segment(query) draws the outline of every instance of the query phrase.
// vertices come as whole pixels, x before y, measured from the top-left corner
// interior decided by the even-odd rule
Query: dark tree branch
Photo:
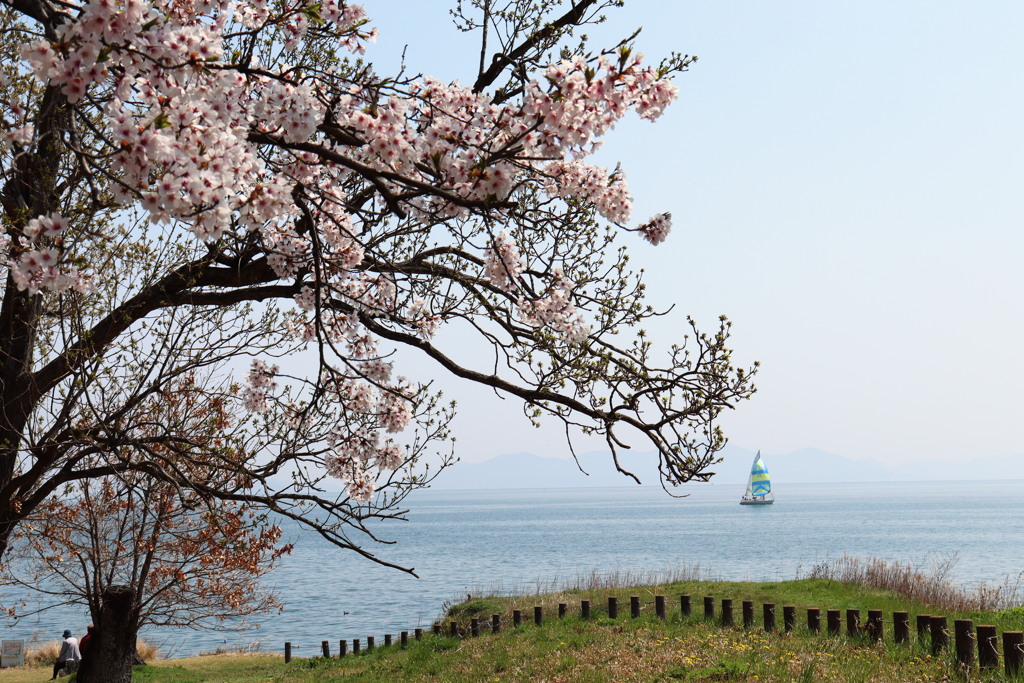
[[[598,0],[581,0],[573,4],[570,10],[553,22],[549,23],[529,36],[521,43],[506,54],[496,54],[492,59],[491,65],[479,75],[473,86],[474,92],[480,93],[494,82],[508,66],[515,64],[532,50],[542,43],[551,39],[559,34],[566,27],[579,24],[584,18],[588,9]]]

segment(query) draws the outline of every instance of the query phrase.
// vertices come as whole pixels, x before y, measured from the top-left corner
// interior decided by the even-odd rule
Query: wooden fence
[[[953,624],[953,645],[956,662],[963,668],[998,669],[1000,661],[1000,638],[994,625],[974,625],[970,619],[956,619]],[[523,623],[523,611],[515,608],[510,618],[494,613],[489,620],[472,618],[467,626],[453,619],[446,630],[439,621],[432,624],[433,635],[455,637],[479,637],[482,631],[500,632],[504,623],[518,629]],[[917,643],[937,655],[950,648],[950,633],[946,615],[917,614],[915,622]],[[845,616],[847,638],[884,642],[887,630],[882,610],[868,609],[863,623],[860,609],[846,609]],[[1002,635],[1002,658],[1006,674],[1012,676],[1024,672],[1024,631],[1004,631]],[[735,628],[733,600],[726,598],[720,600],[720,610],[716,616],[716,597],[703,596],[703,618],[727,628]],[[890,622],[893,643],[912,645],[909,613],[905,611],[894,611]],[[843,636],[843,612],[838,609],[827,609],[826,614],[826,632],[830,637]],[[764,603],[761,610],[763,630],[770,632],[778,631],[775,603]],[[811,633],[822,633],[821,609],[806,608],[805,629]],[[757,628],[754,602],[745,599],[741,604],[743,629]],[[783,605],[783,632],[794,632],[798,627],[797,606]],[[679,613],[684,618],[693,618],[691,595],[679,595]],[[656,595],[653,602],[656,618],[667,619],[666,596]],[[639,618],[643,612],[640,596],[630,596],[630,618]],[[607,618],[618,619],[618,597],[607,598]],[[581,600],[579,615],[584,619],[594,618],[591,600]],[[541,627],[544,618],[542,606],[533,607],[533,623]],[[348,640],[339,640],[338,657],[345,657],[348,652]],[[292,660],[292,642],[284,642],[285,663]],[[399,646],[407,646],[411,632],[403,630],[399,635]],[[559,603],[558,618],[565,618],[569,614],[568,603]],[[331,657],[330,641],[321,642],[322,657]],[[358,638],[351,641],[351,654],[361,653],[361,642]],[[369,635],[365,640],[367,651],[375,649],[375,638]],[[392,634],[384,634],[383,647],[393,647]],[[415,628],[411,637],[421,641],[424,629]]]

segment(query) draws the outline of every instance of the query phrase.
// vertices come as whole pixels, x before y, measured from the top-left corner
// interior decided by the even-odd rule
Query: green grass
[[[281,655],[227,655],[163,661],[137,668],[135,680],[156,683],[228,682],[399,681],[407,680],[456,681],[892,681],[1006,681],[1000,671],[981,678],[976,671],[967,679],[959,673],[950,652],[933,658],[922,645],[898,646],[891,643],[891,613],[896,610],[910,611],[912,629],[916,613],[945,614],[951,626],[954,618],[972,618],[976,624],[993,623],[1001,630],[1024,630],[1024,609],[1016,608],[995,612],[953,612],[887,591],[819,579],[769,583],[681,582],[664,585],[613,589],[575,590],[536,596],[475,598],[451,607],[444,618],[445,628],[454,619],[465,629],[474,616],[487,623],[493,613],[503,614],[502,633],[462,639],[425,635],[422,641],[411,641],[408,647],[377,648],[343,660],[297,659],[286,665]],[[862,638],[832,637],[807,632],[805,607],[861,610],[882,609],[886,620],[886,644],[876,644]],[[741,601],[754,600],[758,625],[763,601],[776,603],[777,623],[782,627],[782,605],[798,606],[798,627],[793,633],[767,633],[762,629],[725,628],[703,618],[703,596],[715,596],[716,617],[724,597],[733,599],[735,621],[741,622]],[[0,683],[42,680],[44,669],[0,672]],[[666,595],[669,618],[663,622],[654,615],[654,595]],[[679,594],[692,595],[693,614],[687,618],[679,614]],[[619,619],[608,619],[606,607],[609,594],[619,597]],[[643,608],[639,619],[629,617],[629,596],[640,596]],[[591,600],[593,618],[584,622],[579,615],[581,599]],[[533,626],[533,605],[544,607],[544,626]],[[511,628],[512,609],[523,611],[524,626]],[[559,601],[570,606],[567,618],[556,618]]]

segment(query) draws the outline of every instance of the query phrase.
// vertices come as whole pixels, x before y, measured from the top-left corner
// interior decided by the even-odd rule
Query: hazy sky
[[[1024,3],[1014,0],[979,2],[704,2],[635,0],[609,14],[610,24],[588,32],[608,44],[639,25],[645,27],[637,45],[653,62],[673,50],[700,56],[692,71],[677,78],[681,97],[655,125],[632,118],[610,134],[597,161],[610,166],[621,160],[636,200],[635,221],[660,211],[672,211],[675,228],[668,241],[656,248],[631,238],[634,263],[646,268],[653,303],[676,306],[676,314],[656,329],[656,340],[666,345],[682,331],[686,313],[711,330],[719,313],[733,320],[736,361],[762,361],[758,394],[723,420],[733,444],[775,453],[813,446],[855,459],[908,460],[934,457],[965,462],[976,455],[1023,455],[1024,319],[1024,237],[1022,232],[1024,163]],[[383,66],[406,46],[410,70],[471,83],[478,58],[477,44],[453,29],[444,0],[365,2],[382,35],[369,56]],[[518,450],[563,457],[567,452],[555,432],[531,430],[512,401],[489,400],[486,392],[448,386],[460,401],[459,455],[471,462]]]

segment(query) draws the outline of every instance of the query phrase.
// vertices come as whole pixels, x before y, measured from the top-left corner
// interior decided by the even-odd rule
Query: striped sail
[[[753,462],[747,487],[746,496],[765,496],[771,492],[771,487],[770,476],[767,468],[758,452]]]

